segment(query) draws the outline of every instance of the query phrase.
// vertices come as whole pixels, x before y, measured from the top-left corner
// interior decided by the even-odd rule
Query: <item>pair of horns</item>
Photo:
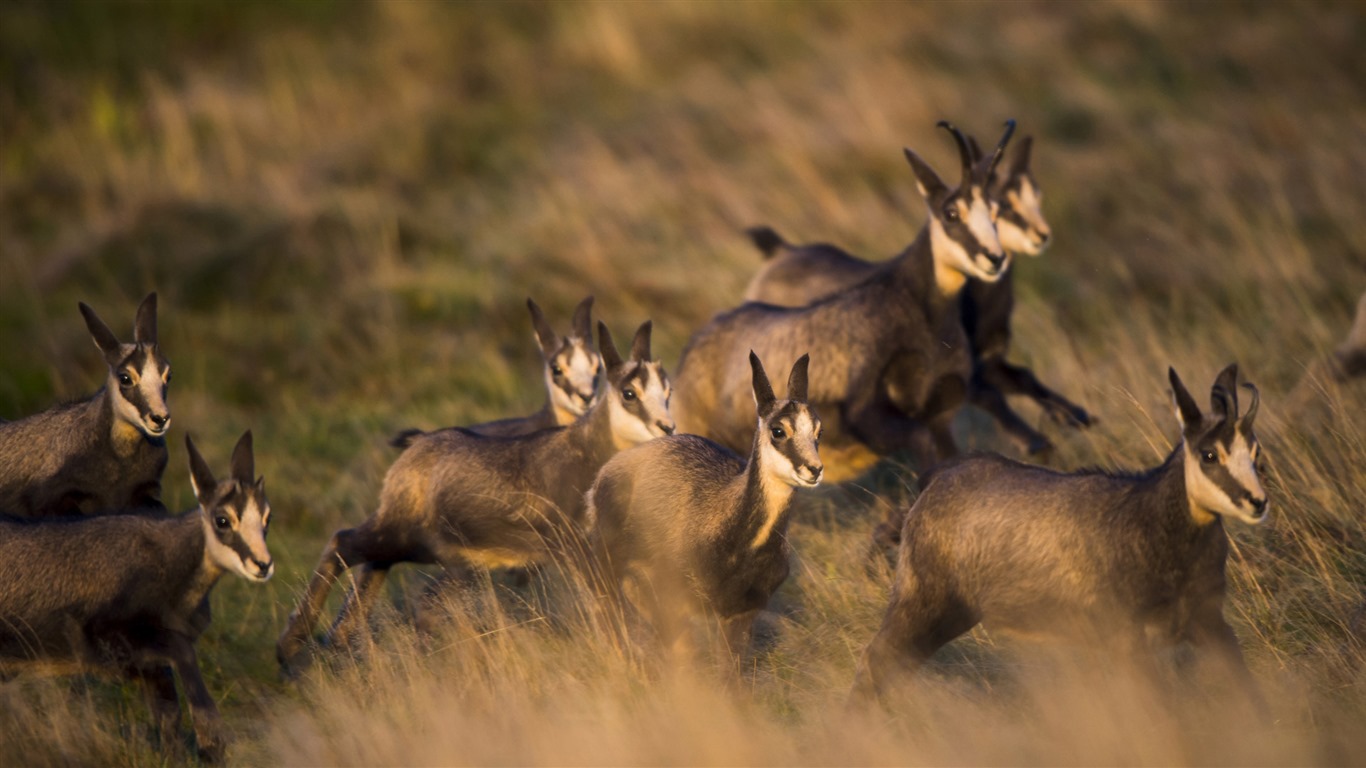
[[[961,187],[966,187],[975,181],[980,185],[984,186],[1002,157],[1005,148],[1015,130],[1016,120],[1006,120],[1004,133],[990,156],[974,162],[977,154],[973,149],[971,140],[953,124],[942,120],[936,125],[949,131],[958,147],[961,161]]]

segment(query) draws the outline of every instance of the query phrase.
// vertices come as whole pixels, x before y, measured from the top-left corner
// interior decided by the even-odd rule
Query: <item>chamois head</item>
[[[961,163],[961,179],[957,187],[949,188],[928,164],[910,149],[903,150],[917,178],[918,187],[928,206],[931,245],[936,263],[973,278],[992,283],[1005,271],[1008,257],[999,240],[988,195],[989,179],[1014,129],[1015,122],[1011,120],[993,153],[987,157],[975,160],[967,137],[952,124],[942,121],[938,125],[950,132],[959,148]]]
[[[633,340],[630,360],[623,360],[616,349],[610,333],[604,323],[598,322],[599,346],[606,369],[607,397],[613,434],[619,446],[624,447],[673,433],[676,425],[668,410],[672,386],[659,360],[651,360],[650,346],[652,322],[647,320],[638,329]]]
[[[786,484],[794,486],[813,487],[819,484],[823,471],[818,449],[822,430],[821,421],[807,401],[807,379],[809,356],[804,354],[793,366],[788,381],[788,399],[777,400],[758,355],[751,350],[749,356],[752,372],[752,386],[758,414],[757,438],[760,464],[771,474]]]
[[[988,178],[988,195],[994,211],[996,229],[1001,245],[1008,253],[1038,256],[1044,251],[1051,237],[1051,230],[1041,210],[1042,193],[1030,169],[1030,159],[1033,137],[1025,136],[1018,142],[1004,165],[1004,174],[999,166]],[[975,140],[968,137],[975,161],[981,160],[982,154]]]
[[[560,336],[551,328],[538,305],[528,297],[527,302],[536,336],[545,362],[545,376],[553,407],[578,416],[586,412],[598,399],[598,377],[602,369],[602,359],[592,347],[591,316],[593,297],[589,296],[578,305],[574,314],[572,335]]]
[[[206,556],[218,566],[253,581],[266,581],[273,575],[274,567],[266,542],[271,512],[264,488],[264,478],[254,478],[254,462],[251,431],[247,431],[240,438],[232,454],[230,477],[220,482],[215,478],[187,433],[186,445],[189,456],[192,483],[202,514],[206,540]]]
[[[1245,413],[1239,416],[1237,364],[1230,364],[1218,376],[1211,390],[1211,414],[1203,415],[1173,369],[1169,368],[1169,377],[1178,417],[1182,426],[1186,488],[1193,516],[1200,522],[1209,522],[1214,514],[1231,516],[1249,524],[1257,524],[1266,518],[1269,500],[1259,478],[1261,449],[1252,427],[1258,410],[1259,396],[1257,388],[1249,383],[1242,384],[1251,392],[1251,401]]]
[[[170,416],[166,398],[170,375],[169,362],[157,347],[157,296],[154,291],[144,299],[136,312],[133,344],[121,343],[109,328],[86,303],[79,303],[79,308],[96,345],[104,355],[109,371],[106,388],[113,401],[115,415],[150,437],[158,438],[164,436],[169,426]]]

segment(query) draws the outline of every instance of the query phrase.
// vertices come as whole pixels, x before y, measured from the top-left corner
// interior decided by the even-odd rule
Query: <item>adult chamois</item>
[[[808,356],[799,357],[789,376],[787,399],[777,399],[758,356],[749,354],[758,423],[747,458],[742,458],[721,445],[696,435],[682,434],[655,439],[614,456],[602,469],[588,495],[588,518],[596,554],[618,595],[626,579],[632,585],[632,600],[666,643],[685,640],[698,618],[719,622],[723,643],[737,661],[748,646],[753,619],[789,574],[787,528],[793,487],[815,487],[824,471],[819,458],[820,420],[807,403]]]
[[[812,360],[809,383],[811,404],[823,415],[837,456],[824,452],[827,475],[834,482],[852,477],[882,455],[909,448],[922,470],[956,451],[949,424],[966,394],[972,368],[967,342],[958,314],[957,297],[969,277],[991,282],[1003,273],[1008,259],[999,242],[986,193],[988,178],[1015,128],[1011,120],[993,155],[974,164],[963,134],[944,122],[959,145],[962,172],[958,187],[948,187],[928,164],[908,148],[905,152],[928,208],[928,219],[917,238],[898,256],[882,264],[866,279],[814,304],[793,308],[751,302],[719,315],[694,335],[683,352],[677,379],[679,398],[676,409],[681,431],[707,436],[735,451],[746,451],[752,442],[754,425],[745,350],[751,348],[764,359],[785,365],[809,349]]]
[[[1014,268],[1009,268],[995,281],[970,280],[960,295],[961,318],[972,351],[973,369],[969,396],[973,404],[991,414],[1004,430],[1033,456],[1049,452],[1053,444],[1009,407],[1006,395],[1025,395],[1036,401],[1054,421],[1075,426],[1090,426],[1093,417],[1084,409],[1041,383],[1031,369],[1006,362],[1011,337],[1010,320],[1014,305]],[[745,299],[785,306],[804,306],[860,282],[879,269],[880,263],[866,261],[830,244],[790,245],[770,227],[754,227],[747,232],[767,260],[746,288]],[[1002,174],[991,173],[987,195],[998,213],[995,222],[1001,246],[1011,254],[1040,256],[1051,238],[1051,230],[1041,211],[1042,193],[1030,167],[1032,140],[1026,135],[1009,155]],[[970,136],[967,140],[975,162],[982,154]]]
[[[604,463],[620,450],[674,431],[668,408],[671,387],[659,362],[650,359],[651,322],[647,321],[636,332],[629,361],[621,358],[605,325],[599,323],[599,346],[606,368],[607,394],[581,418],[570,425],[514,437],[486,436],[457,427],[408,437],[405,449],[386,474],[377,512],[358,526],[336,532],[328,543],[306,591],[277,644],[277,657],[286,675],[293,675],[307,661],[303,654],[333,583],[344,570],[363,565],[356,587],[331,634],[350,635],[392,566],[404,562],[439,564],[456,573],[471,567],[517,567],[539,564],[553,557],[562,543],[577,539],[584,512],[583,495]]]
[[[892,595],[881,627],[862,657],[854,687],[855,700],[884,695],[897,679],[913,672],[941,647],[981,622],[987,628],[1063,639],[1101,642],[1141,669],[1152,671],[1154,643],[1167,647],[1187,640],[1241,685],[1246,696],[1259,707],[1261,701],[1234,634],[1223,616],[1228,539],[1222,523],[1225,517],[1256,525],[1268,514],[1268,500],[1259,477],[1260,447],[1252,427],[1258,410],[1258,390],[1248,383],[1252,403],[1240,417],[1236,364],[1220,372],[1211,390],[1211,414],[1203,414],[1176,374],[1168,371],[1182,433],[1180,441],[1161,465],[1132,475],[1091,470],[1065,474],[991,455],[966,458],[937,470],[905,518]]]
[[[132,512],[91,517],[0,519],[0,671],[59,673],[110,671],[131,676],[142,684],[164,740],[179,730],[181,712],[174,679],[178,676],[188,701],[199,751],[209,759],[221,756],[224,746],[218,711],[198,668],[195,642],[209,624],[208,594],[223,573],[234,573],[254,582],[265,582],[275,569],[265,541],[271,514],[262,479],[255,477],[251,433],[246,432],[233,449],[230,478],[218,482],[188,436],[185,441],[198,508],[178,516]]]
[[[157,295],[151,292],[141,303],[136,314],[133,343],[122,343],[87,304],[78,304],[95,344],[103,354],[109,371],[105,387],[89,398],[9,422],[0,422],[0,509],[11,516],[30,517],[91,514],[104,510],[135,507],[162,508],[160,480],[168,457],[165,439],[171,417],[166,402],[171,367],[157,345]]]

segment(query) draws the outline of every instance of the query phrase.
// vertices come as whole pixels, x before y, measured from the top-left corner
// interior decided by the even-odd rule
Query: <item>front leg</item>
[[[939,457],[934,435],[926,425],[908,416],[893,404],[880,382],[871,382],[861,387],[857,394],[845,403],[842,414],[842,421],[851,434],[882,457],[900,450],[909,450],[918,470],[923,473],[936,464]]]
[[[1258,686],[1247,665],[1236,635],[1222,615],[1222,599],[1211,599],[1202,606],[1192,618],[1189,639],[1196,652],[1196,663],[1212,669],[1221,677],[1234,683],[1242,692],[1246,701],[1258,718],[1265,723],[1271,722],[1270,710]]]
[[[1057,422],[1079,428],[1092,426],[1095,420],[1087,411],[1041,383],[1032,371],[1025,367],[1013,365],[1001,358],[979,361],[979,371],[982,379],[1005,395],[1024,395],[1034,400]]]
[[[189,706],[199,752],[204,761],[220,762],[226,749],[226,739],[222,729],[221,719],[215,702],[203,680],[193,643],[183,635],[170,633],[163,640],[173,668],[181,681]]]
[[[980,375],[975,375],[971,395],[971,401],[973,405],[986,412],[1002,427],[1009,436],[1021,444],[1031,456],[1046,456],[1052,451],[1053,445],[1047,438],[1024,421],[1009,405],[1001,390]]]
[[[162,750],[170,749],[179,739],[181,720],[181,710],[172,667],[165,665],[133,665],[127,671],[128,675],[139,683],[143,690],[145,699],[154,719],[156,730],[156,737]]]

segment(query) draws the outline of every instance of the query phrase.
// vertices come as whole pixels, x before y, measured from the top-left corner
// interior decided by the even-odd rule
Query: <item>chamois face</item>
[[[758,421],[756,436],[760,464],[770,476],[790,486],[813,487],[819,484],[823,471],[818,449],[822,426],[818,416],[806,401],[808,356],[804,354],[794,366],[789,378],[788,391],[789,399],[777,400],[757,355],[751,351],[750,356]]]
[[[599,323],[599,343],[607,375],[607,401],[613,434],[619,446],[624,447],[673,433],[676,426],[670,414],[671,385],[667,375],[659,361],[650,359],[650,344],[651,324],[648,320],[639,328],[633,341],[631,359],[621,360],[605,324]]]
[[[79,305],[93,339],[105,357],[109,370],[106,386],[118,418],[150,437],[157,438],[164,436],[169,427],[170,414],[166,399],[170,375],[169,362],[157,347],[156,293],[147,296],[139,307],[135,323],[134,344],[121,343],[108,327],[84,302]]]
[[[1029,157],[1032,143],[1030,137],[1024,137],[1017,146],[1003,181],[991,184],[993,203],[999,206],[995,222],[999,239],[1003,248],[1009,253],[1036,256],[1043,252],[1051,236],[1051,230],[1041,210],[1042,194],[1029,169]]]
[[[264,582],[273,575],[274,567],[266,542],[270,517],[270,506],[265,494],[263,477],[253,480],[252,440],[249,430],[239,441],[233,453],[232,476],[220,482],[215,480],[188,436],[186,442],[190,458],[192,483],[200,506],[206,540],[206,557],[219,567],[253,581]]]
[[[528,299],[533,325],[545,362],[544,374],[553,407],[577,416],[584,414],[598,399],[598,381],[603,369],[602,359],[592,347],[591,328],[591,307],[594,299],[590,296],[584,299],[576,309],[573,322],[574,334],[570,336],[559,336],[547,323],[539,307],[532,300]]]
[[[1249,524],[1256,524],[1265,519],[1269,507],[1266,493],[1260,481],[1261,449],[1252,427],[1259,401],[1257,390],[1250,384],[1243,384],[1251,391],[1252,401],[1246,413],[1238,416],[1237,369],[1235,364],[1227,367],[1219,376],[1211,392],[1212,414],[1203,415],[1172,369],[1169,373],[1178,416],[1182,424],[1185,480],[1193,517],[1199,522],[1209,522],[1214,514],[1235,518]]]

